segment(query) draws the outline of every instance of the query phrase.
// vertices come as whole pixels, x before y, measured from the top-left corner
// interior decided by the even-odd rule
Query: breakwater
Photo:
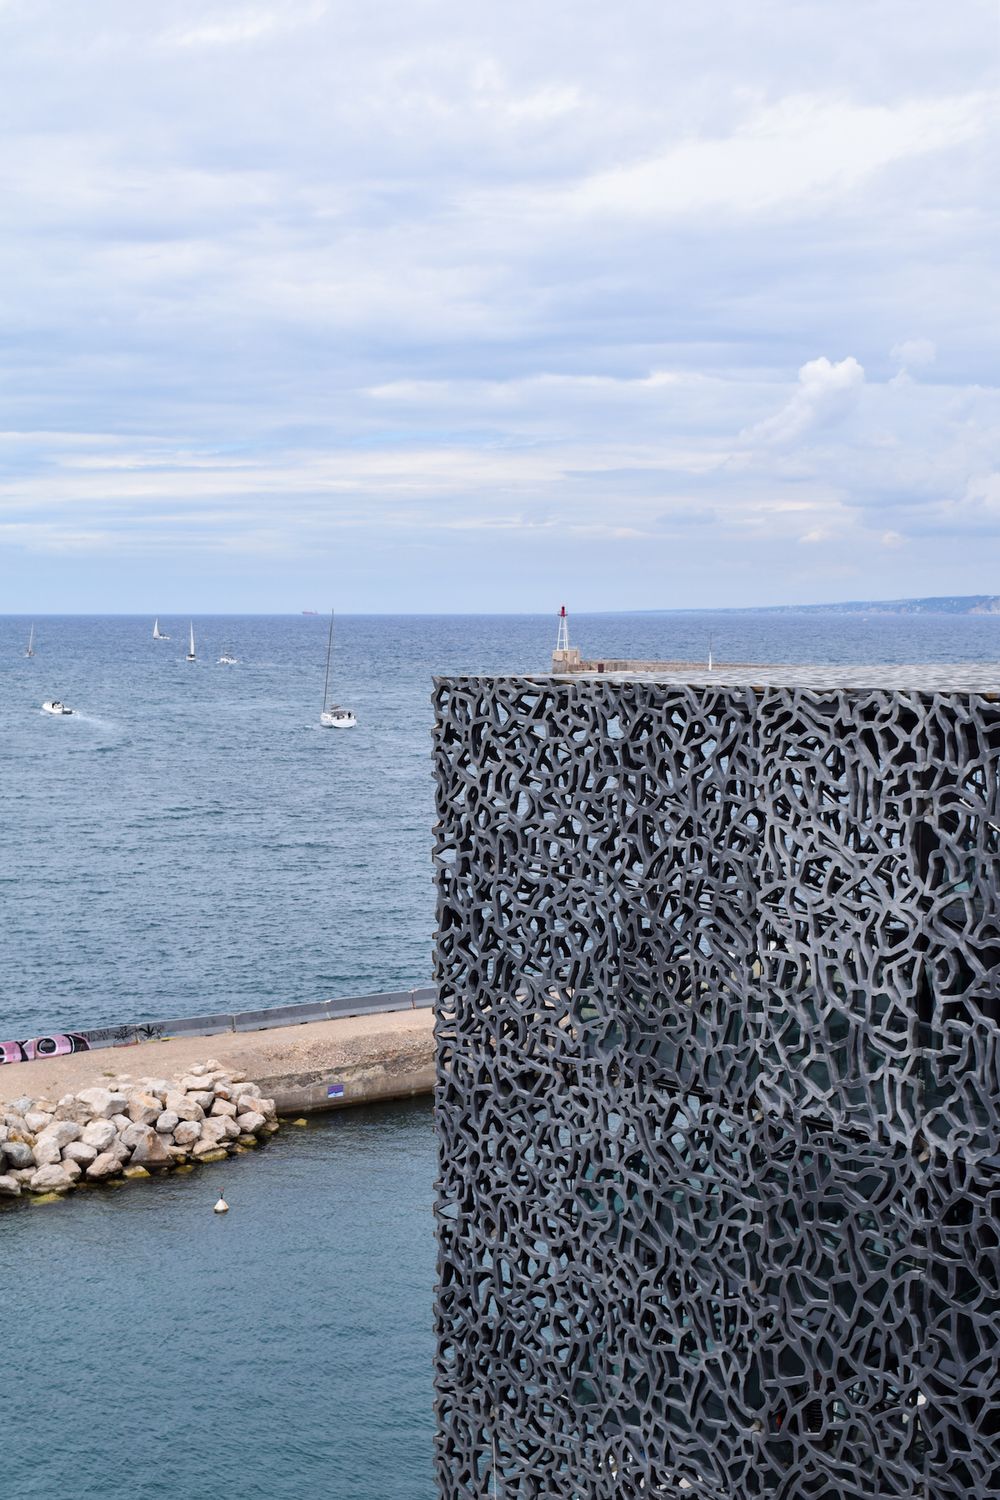
[[[58,1101],[23,1094],[0,1111],[0,1197],[19,1197],[23,1192],[44,1195],[68,1193],[78,1186],[141,1178],[173,1170],[187,1170],[197,1164],[215,1162],[251,1148],[278,1129],[276,1104],[238,1070],[225,1069],[215,1058],[193,1066],[189,1075],[168,1078],[117,1076],[106,1083],[63,1095]]]
[[[279,1114],[335,1109],[429,1093],[434,1086],[434,1010],[428,1005],[342,1016],[334,1019],[212,1037],[211,1052],[221,1067],[256,1081],[266,1097],[274,1099]],[[90,1051],[39,1056],[27,1066],[0,1066],[0,1108],[29,1093],[55,1100],[86,1088],[106,1085],[126,1067],[133,1077],[186,1077],[205,1061],[208,1048],[203,1038],[179,1036],[132,1044],[126,1052]]]

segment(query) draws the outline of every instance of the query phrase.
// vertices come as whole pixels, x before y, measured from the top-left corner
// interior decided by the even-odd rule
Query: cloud
[[[605,7],[401,3],[350,9],[309,0],[173,0],[154,20],[132,0],[0,2],[1,174],[11,232],[0,238],[0,286],[5,287],[0,512],[20,561],[3,579],[6,607],[102,607],[116,589],[116,549],[127,548],[147,598],[183,593],[209,555],[212,608],[225,608],[248,556],[279,558],[251,595],[254,607],[280,606],[303,569],[343,578],[345,610],[391,594],[398,607],[528,608],[564,567],[593,604],[725,601],[836,594],[828,579],[850,575],[855,597],[935,577],[931,593],[990,587],[987,549],[961,545],[1000,526],[991,480],[1000,462],[1000,399],[995,376],[996,106],[994,17],[976,5],[958,34],[945,15],[890,0],[866,11],[774,0],[681,7],[637,0],[623,29]],[[88,566],[55,578],[60,537]]]
[[[777,413],[749,429],[745,435],[752,441],[774,445],[789,444],[819,428],[825,428],[843,419],[857,403],[865,377],[863,368],[852,355],[835,363],[823,356],[801,365],[798,376],[799,384],[792,396]]]
[[[891,164],[967,142],[987,130],[988,96],[903,101],[891,107],[864,105],[843,97],[792,95],[754,112],[728,135],[682,140],[653,158],[592,176],[573,194],[576,206],[585,211],[630,213],[646,217],[703,211],[712,208],[754,215],[790,204],[800,213],[805,200],[815,202],[830,195],[847,193]]]
[[[928,338],[917,337],[902,341],[894,345],[891,351],[891,358],[902,367],[911,369],[927,367],[935,362],[937,351],[934,342]]]

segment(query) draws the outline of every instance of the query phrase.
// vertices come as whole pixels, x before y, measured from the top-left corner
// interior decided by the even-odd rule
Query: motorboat
[[[333,644],[334,612],[331,610],[326,661],[326,668],[320,722],[321,726],[345,729],[356,727],[357,720],[353,711],[338,704],[329,702],[330,673]]]
[[[64,716],[73,714],[73,710],[58,700],[46,700],[42,705],[42,711],[55,716]]]
[[[232,665],[239,664],[238,659],[232,653],[228,647],[224,647],[218,660],[218,664],[225,665]]]

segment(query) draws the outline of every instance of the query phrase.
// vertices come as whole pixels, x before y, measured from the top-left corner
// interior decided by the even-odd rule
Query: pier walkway
[[[210,1057],[226,1068],[243,1071],[286,1114],[401,1098],[432,1091],[434,1083],[433,1008],[428,1007],[342,1017],[245,1032],[226,1032],[209,1036],[177,1036],[125,1046],[36,1058],[28,1064],[0,1067],[0,1105],[27,1094],[57,1099],[66,1093],[107,1084],[109,1078],[126,1073],[133,1078],[173,1076]]]

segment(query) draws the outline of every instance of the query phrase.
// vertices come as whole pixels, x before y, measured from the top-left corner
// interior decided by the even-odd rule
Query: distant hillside
[[[805,613],[870,614],[903,615],[916,614],[979,615],[1000,615],[1000,596],[984,595],[913,598],[884,601],[853,601],[818,605],[776,606],[760,607],[743,611],[747,613]]]

